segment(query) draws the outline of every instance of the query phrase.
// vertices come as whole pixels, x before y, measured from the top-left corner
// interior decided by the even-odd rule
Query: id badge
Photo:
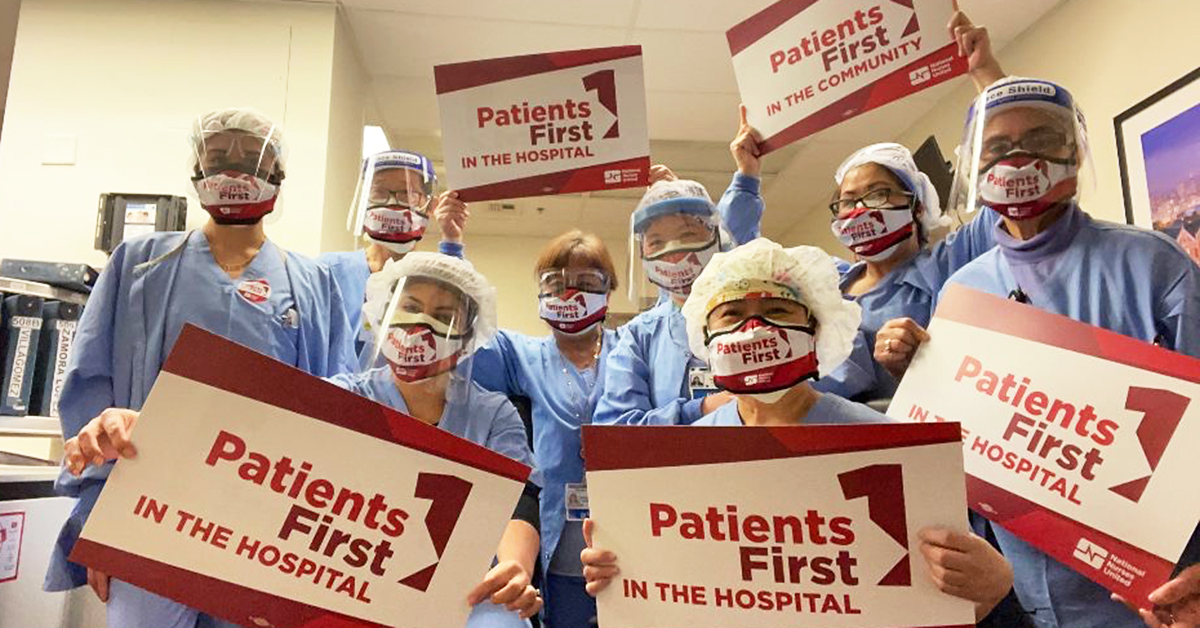
[[[708,367],[690,367],[688,376],[689,394],[691,399],[700,399],[719,390],[714,382],[712,373]]]
[[[587,488],[586,483],[566,483],[565,488],[566,519],[569,521],[581,521],[585,519],[589,516],[589,508]]]

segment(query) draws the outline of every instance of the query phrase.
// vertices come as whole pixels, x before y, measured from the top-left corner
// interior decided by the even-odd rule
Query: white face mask
[[[709,334],[707,344],[709,365],[716,385],[737,395],[767,395],[767,402],[777,401],[787,389],[806,379],[815,377],[818,371],[815,343],[815,331],[812,327],[771,321],[756,315],[729,329]],[[778,396],[771,399],[771,394],[779,392]]]
[[[596,293],[577,290],[568,290],[559,295],[539,294],[539,316],[555,330],[566,335],[578,335],[586,332],[604,321],[607,311],[608,293]]]
[[[979,197],[984,204],[1003,215],[1016,220],[1028,219],[1040,215],[1052,207],[1074,196],[1076,192],[1078,167],[1074,159],[1054,159],[1031,153],[1015,152],[1005,156],[982,171],[979,180]]]
[[[193,181],[202,207],[220,224],[255,222],[272,211],[280,187],[264,179],[234,171],[222,171]]]
[[[391,244],[407,246],[406,250],[396,252],[406,252],[414,247],[416,242],[422,238],[428,226],[429,218],[411,209],[380,206],[367,209],[364,216],[363,229],[369,238],[387,245]]]
[[[719,249],[719,237],[715,236],[709,242],[700,244],[671,241],[659,252],[650,257],[644,258],[644,268],[650,282],[675,295],[684,296],[689,295],[692,284]]]
[[[465,341],[462,336],[450,335],[445,324],[424,314],[401,313],[397,315],[398,321],[391,326],[380,352],[390,365],[395,376],[402,381],[417,382],[452,370],[464,353]]]
[[[845,218],[836,220],[831,224],[831,230],[840,242],[862,259],[876,262],[888,259],[913,232],[913,219],[912,210],[907,207],[901,208],[882,208],[872,209],[860,207]]]

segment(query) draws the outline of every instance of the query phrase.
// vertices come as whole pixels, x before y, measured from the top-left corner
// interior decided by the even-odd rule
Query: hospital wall
[[[1172,0],[1074,0],[1062,3],[997,54],[1007,74],[1044,78],[1060,83],[1071,91],[1087,118],[1095,175],[1095,189],[1085,188],[1081,204],[1092,217],[1117,222],[1126,222],[1117,156],[1113,119],[1120,113],[1197,67],[1200,57],[1196,52],[1195,25],[1200,23],[1200,2]],[[964,78],[959,88],[905,131],[892,139],[914,149],[930,135],[934,135],[949,159],[953,159],[953,149],[960,141],[966,111],[975,92],[973,85]],[[841,256],[847,253],[828,233],[828,213],[814,208],[781,237],[790,244],[817,244]]]
[[[22,3],[0,147],[0,249],[6,257],[104,263],[104,255],[92,249],[97,200],[101,192],[190,195],[187,136],[192,120],[202,111],[231,106],[254,106],[285,126],[289,153],[286,181],[276,215],[268,220],[269,236],[286,247],[312,255],[335,243],[341,230],[327,228],[344,222],[345,203],[333,199],[352,195],[360,149],[365,77],[333,5],[309,3],[161,2],[134,0],[37,0]],[[64,144],[75,152],[73,165],[45,165]],[[191,194],[189,226],[199,226],[207,218]]]

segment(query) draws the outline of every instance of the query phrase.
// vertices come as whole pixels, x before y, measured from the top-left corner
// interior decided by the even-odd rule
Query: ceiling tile
[[[370,9],[374,11],[453,18],[474,18],[515,22],[599,26],[628,27],[633,20],[638,0],[608,0],[587,2],[577,1],[554,1],[532,2],[528,0],[440,0],[436,3],[425,0],[341,0],[342,4],[350,10]]]

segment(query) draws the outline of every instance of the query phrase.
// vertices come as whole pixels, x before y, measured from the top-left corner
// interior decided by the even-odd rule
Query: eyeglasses
[[[858,198],[839,199],[829,204],[829,208],[832,214],[836,217],[857,207],[864,207],[870,209],[878,209],[888,207],[892,198],[901,197],[907,199],[907,205],[911,206],[914,197],[912,193],[885,188],[880,188],[870,191]]]
[[[558,295],[570,289],[579,290],[584,292],[601,293],[607,292],[611,283],[610,279],[603,271],[592,269],[556,269],[543,272],[539,277],[539,289],[542,294]]]
[[[418,210],[423,209],[429,199],[429,195],[420,190],[389,190],[372,188],[367,201],[374,206],[399,205]]]
[[[1021,137],[1015,140],[1002,136],[984,139],[981,152],[981,159],[985,163],[998,159],[1018,149],[1026,152],[1045,155],[1056,152],[1063,148],[1068,146],[1068,136],[1062,131],[1051,128],[1042,127],[1032,130]]]

